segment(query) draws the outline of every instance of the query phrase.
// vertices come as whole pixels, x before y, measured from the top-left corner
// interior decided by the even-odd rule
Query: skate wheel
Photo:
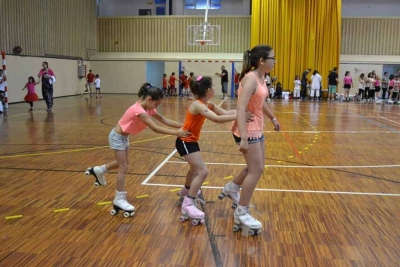
[[[124,217],[127,218],[131,216],[131,213],[129,212],[124,212]]]
[[[197,220],[192,220],[192,222],[191,222],[193,226],[197,226],[199,223],[199,221]]]
[[[185,217],[181,216],[179,219],[179,220],[181,223],[185,221],[187,219]]]
[[[224,199],[225,195],[224,194],[220,194],[218,197],[219,201],[220,200]]]
[[[88,175],[86,176],[90,175],[90,173],[87,169],[87,171],[85,171],[85,175]]]
[[[235,203],[234,202],[231,206],[231,208],[235,210],[237,208],[237,204]]]
[[[97,182],[95,182],[94,185],[95,187],[99,187],[100,184]]]
[[[249,236],[253,236],[257,234],[256,233],[254,229],[250,229],[248,233]]]
[[[113,216],[117,214],[118,212],[114,209],[110,211],[110,214]]]
[[[179,201],[181,203],[183,203],[184,199],[185,198],[180,198]]]
[[[236,232],[240,231],[241,229],[242,228],[238,225],[234,225],[233,227],[233,231]]]

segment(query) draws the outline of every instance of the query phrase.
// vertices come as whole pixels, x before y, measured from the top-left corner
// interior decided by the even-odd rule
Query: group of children
[[[189,100],[193,100],[193,95],[189,89],[189,86],[193,78],[194,74],[193,72],[190,72],[190,76],[185,75],[184,71],[181,71],[181,76],[180,74],[179,80],[180,96],[186,96]],[[177,79],[175,75],[175,72],[172,72],[171,76],[170,76],[168,81],[167,79],[167,74],[163,74],[163,86],[162,91],[163,89],[164,96],[177,96],[176,88],[175,84]]]
[[[148,127],[155,132],[165,134],[178,136],[175,143],[178,153],[189,163],[189,168],[183,188],[177,193],[182,201],[180,222],[191,219],[193,226],[204,222],[205,214],[196,204],[201,194],[201,186],[208,175],[208,171],[202,158],[198,142],[202,127],[206,119],[219,123],[232,122],[232,129],[233,138],[244,158],[247,165],[232,181],[223,187],[220,198],[229,197],[234,203],[234,231],[244,230],[247,235],[254,235],[260,232],[262,224],[249,213],[249,204],[258,181],[264,172],[265,144],[263,132],[264,124],[264,113],[270,119],[277,132],[281,127],[265,100],[268,96],[268,89],[264,81],[264,74],[270,72],[273,68],[275,63],[274,52],[270,46],[260,45],[244,53],[243,69],[240,76],[240,83],[238,91],[238,101],[236,110],[224,110],[210,101],[215,96],[215,87],[211,77],[191,76],[190,88],[196,99],[190,105],[187,111],[185,120],[183,124],[168,119],[159,114],[156,109],[162,102],[165,92],[148,83],[144,84],[138,93],[141,99],[128,109],[111,132],[109,136],[109,147],[114,150],[115,161],[99,166],[87,169],[86,175],[94,175],[97,184],[106,185],[105,173],[113,169],[118,169],[116,194],[113,203],[112,216],[120,210],[126,211],[124,215],[128,217],[134,215],[135,207],[127,201],[125,187],[129,150],[129,134],[136,135]],[[176,129],[170,129],[156,125],[151,119],[151,116],[165,125]]]
[[[361,73],[359,77],[359,91],[355,98],[355,99],[364,103],[370,103],[374,102],[379,103],[385,103],[386,95],[388,94],[387,104],[397,104],[399,100],[400,74],[395,75],[393,74],[388,77],[388,72],[385,72],[382,78],[373,71],[365,77],[365,73]],[[350,75],[350,73],[346,71],[346,77]]]

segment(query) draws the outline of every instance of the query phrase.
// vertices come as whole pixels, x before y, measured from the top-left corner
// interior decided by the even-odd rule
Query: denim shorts
[[[109,135],[109,147],[114,150],[118,150],[120,151],[127,150],[129,147],[129,136],[124,136],[117,133],[112,129]]]
[[[248,144],[260,143],[261,142],[265,140],[265,138],[264,133],[260,138],[254,139],[248,139]],[[236,135],[233,134],[233,137],[237,145],[239,145],[241,141],[241,138],[236,136]]]

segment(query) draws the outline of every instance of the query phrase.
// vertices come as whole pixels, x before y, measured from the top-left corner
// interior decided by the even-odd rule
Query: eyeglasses
[[[276,61],[275,57],[268,57],[265,59],[269,59],[273,61]]]

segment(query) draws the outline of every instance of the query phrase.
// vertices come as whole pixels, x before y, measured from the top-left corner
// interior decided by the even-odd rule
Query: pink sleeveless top
[[[247,108],[250,111],[254,114],[254,121],[246,123],[247,129],[247,139],[256,139],[260,138],[263,134],[264,117],[263,110],[263,105],[268,94],[268,89],[265,83],[260,83],[259,81],[253,72],[249,72],[245,76],[252,75],[256,77],[257,83],[257,87],[256,91],[250,98]],[[234,135],[240,137],[240,133],[237,121],[235,120],[232,124],[231,130]],[[243,91],[242,87],[242,83],[240,83],[238,91],[238,99]]]

